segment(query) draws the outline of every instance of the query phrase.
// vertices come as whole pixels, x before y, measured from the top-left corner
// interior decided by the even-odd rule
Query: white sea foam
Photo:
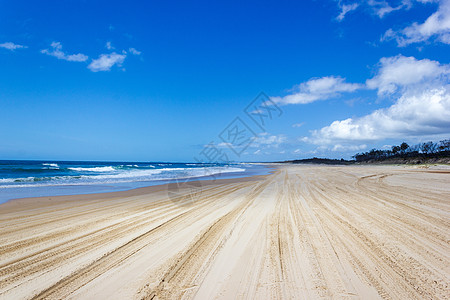
[[[55,163],[42,163],[42,165],[48,167],[45,169],[59,169],[59,165]]]
[[[47,166],[54,167],[56,167],[54,168],[59,167],[59,165],[55,163],[44,163],[41,165]]]
[[[51,177],[25,177],[23,178],[0,178],[0,183],[6,183],[23,182],[35,182],[40,181],[51,180]],[[1,185],[0,187],[2,187]]]
[[[0,178],[0,183],[10,183],[15,181],[17,179],[11,178]]]
[[[70,170],[82,172],[108,172],[115,171],[115,169],[114,168],[110,166],[105,166],[107,167],[90,167],[92,168],[77,167],[67,168]]]
[[[162,173],[162,169],[157,169],[155,170],[138,170],[124,171],[117,174],[98,175],[86,176],[81,176],[81,178],[88,179],[86,178],[95,179],[119,179],[143,177],[149,177],[149,176]]]
[[[240,172],[244,172],[246,168],[230,167],[213,167],[191,168],[178,168],[146,169],[122,170],[118,171],[111,167],[98,167],[94,168],[69,168],[78,171],[88,171],[105,172],[114,171],[119,172],[113,174],[91,175],[65,176],[43,177],[10,178],[0,179],[0,188],[36,187],[41,186],[79,185],[108,184],[129,182],[148,181],[171,180],[177,178],[195,178],[216,175],[221,173]]]

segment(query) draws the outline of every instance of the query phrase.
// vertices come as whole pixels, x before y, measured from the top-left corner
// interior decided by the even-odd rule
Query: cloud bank
[[[417,137],[448,133],[450,129],[450,98],[449,87],[438,89],[426,90],[419,94],[415,95],[404,95],[399,98],[396,103],[387,108],[377,110],[365,116],[358,118],[349,118],[344,120],[332,122],[329,126],[313,131],[310,137],[303,140],[317,144],[334,144],[338,142],[367,141],[372,141],[390,138]]]
[[[369,114],[356,118],[350,118],[343,120],[337,120],[322,128],[311,132],[311,136],[302,138],[302,141],[320,145],[342,145],[342,147],[348,147],[358,143],[381,140],[386,138],[429,137],[450,133],[450,86],[449,82],[450,66],[426,59],[418,60],[413,57],[406,57],[399,55],[394,57],[381,58],[378,73],[372,78],[366,81],[368,88],[376,89],[378,95],[392,94],[396,96],[395,102],[389,107],[376,110]]]

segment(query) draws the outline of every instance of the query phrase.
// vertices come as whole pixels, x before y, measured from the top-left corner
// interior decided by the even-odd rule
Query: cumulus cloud
[[[374,77],[366,81],[367,87],[371,89],[377,89],[379,95],[393,93],[400,88],[405,88],[426,81],[428,85],[434,82],[439,82],[443,81],[443,77],[447,76],[450,72],[450,65],[441,65],[439,62],[427,59],[418,60],[413,57],[407,57],[400,55],[396,55],[398,56],[383,58],[380,60],[378,74]]]
[[[439,41],[446,44],[450,44],[450,0],[440,0],[438,10],[430,16],[422,23],[415,22],[411,25],[397,31],[392,29],[387,30],[381,40],[389,40],[393,39],[397,42],[398,46],[403,47],[415,43],[424,42],[432,38],[435,38]]]
[[[0,44],[0,48],[3,48],[13,51],[17,49],[19,49],[28,48],[28,47],[23,45],[15,44],[11,42],[7,42]]]
[[[341,21],[344,19],[347,14],[348,13],[357,9],[359,5],[358,3],[354,3],[350,4],[346,4],[340,5],[341,12],[340,13],[336,18],[336,20]]]
[[[349,92],[353,92],[363,87],[363,85],[355,83],[346,83],[345,78],[334,76],[326,76],[328,77],[317,78],[313,78],[297,86],[294,93],[283,97],[271,97],[271,100],[278,104],[286,105],[287,104],[305,104],[320,100],[323,100],[338,96],[342,93]]]
[[[317,130],[312,131],[310,137],[304,137],[302,141],[320,145],[335,145],[333,151],[343,151],[361,143],[380,140],[388,138],[423,137],[431,137],[450,133],[450,86],[448,78],[450,71],[450,65],[427,59],[418,60],[413,57],[406,57],[399,55],[397,57],[381,58],[378,73],[371,79],[367,80],[367,86],[372,89],[378,89],[378,95],[395,93],[397,97],[394,104],[386,108],[376,110],[362,117],[334,121],[329,125]]]
[[[344,120],[332,122],[330,125],[312,132],[311,137],[304,138],[303,141],[310,142],[317,144],[333,144],[345,142],[354,142],[382,140],[388,138],[395,138],[431,136],[450,132],[450,87],[446,86],[439,89],[434,89],[426,90],[418,94],[414,93],[408,93],[400,97],[396,103],[389,107],[384,109],[379,109],[365,116],[358,118],[349,118]]]
[[[53,42],[52,41],[51,46],[52,49],[45,49],[41,50],[41,53],[52,56],[56,57],[56,58],[68,61],[83,62],[87,60],[88,56],[85,55],[80,53],[78,54],[67,54],[62,51],[62,46],[60,42]]]
[[[103,71],[110,71],[113,66],[116,65],[121,66],[127,56],[124,54],[119,54],[114,52],[110,54],[102,54],[96,59],[92,60],[92,61],[88,66],[89,69],[94,72]]]

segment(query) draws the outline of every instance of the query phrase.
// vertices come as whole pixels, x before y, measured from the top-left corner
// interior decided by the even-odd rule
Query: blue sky
[[[204,153],[220,153],[230,161],[268,161],[312,157],[348,158],[355,153],[377,147],[387,147],[405,141],[412,143],[450,138],[450,93],[448,76],[450,72],[450,1],[372,1],[220,1],[126,1],[1,1],[0,10],[0,159],[99,160],[135,161],[209,161]],[[269,97],[261,104],[280,109],[260,127],[244,110],[261,92]],[[232,128],[236,116],[252,134],[240,142],[220,134]]]

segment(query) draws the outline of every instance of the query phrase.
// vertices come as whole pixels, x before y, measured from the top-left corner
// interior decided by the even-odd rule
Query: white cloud
[[[294,128],[298,128],[304,125],[304,122],[300,123],[296,123],[291,126]]]
[[[88,66],[89,69],[94,72],[103,71],[110,71],[111,68],[115,65],[121,66],[127,56],[124,54],[118,54],[114,52],[110,54],[101,54],[98,59],[94,59]]]
[[[384,109],[379,109],[365,116],[358,118],[349,118],[345,120],[332,122],[329,126],[313,131],[311,137],[302,140],[316,144],[333,144],[337,142],[368,141],[382,140],[388,138],[399,138],[410,137],[431,136],[450,132],[450,85],[437,89],[426,90],[419,94],[413,93],[408,93],[400,97],[396,103],[389,107]]]
[[[403,47],[412,44],[426,41],[433,37],[434,37],[439,41],[446,44],[450,44],[450,0],[441,0],[437,11],[427,18],[424,22],[420,24],[416,22],[398,31],[391,29],[387,30],[381,40],[387,40],[394,39],[400,47]],[[429,1],[420,1],[424,3]]]
[[[450,133],[450,86],[448,78],[450,71],[450,65],[426,59],[418,60],[413,57],[406,57],[399,55],[394,57],[380,59],[379,69],[376,76],[371,79],[367,80],[367,86],[372,89],[378,89],[379,95],[396,93],[397,97],[395,101],[391,106],[376,110],[362,117],[334,121],[329,125],[317,130],[312,131],[310,136],[302,138],[301,141],[329,147],[335,145],[329,150],[334,151],[361,150],[354,147],[361,147],[366,143],[391,138],[395,139],[431,137]]]
[[[387,15],[393,12],[401,10],[407,10],[411,8],[414,4],[418,2],[424,4],[435,2],[440,2],[437,0],[404,0],[398,1],[376,0],[354,1],[350,4],[342,4],[342,0],[338,0],[338,6],[341,11],[339,15],[336,18],[336,20],[341,21],[345,18],[346,14],[361,7],[365,8],[365,10],[377,16],[381,19]],[[391,5],[392,2],[396,2],[397,5]],[[440,0],[444,2],[449,0]]]
[[[367,146],[366,144],[356,145],[347,145],[335,144],[331,150],[332,151],[338,152],[353,151],[358,151],[363,150],[367,148]]]
[[[28,47],[23,45],[15,44],[11,42],[7,42],[0,44],[0,48],[3,48],[13,51],[17,49],[19,49],[28,48]]]
[[[287,139],[284,135],[270,135],[267,133],[262,133],[257,137],[253,138],[253,140],[250,146],[253,147],[257,148],[261,147],[266,148],[278,148],[280,144],[284,143]]]
[[[406,57],[398,54],[397,56],[384,58],[380,59],[378,75],[366,81],[367,87],[371,89],[378,89],[378,94],[380,95],[392,93],[398,90],[398,88],[403,88],[426,81],[430,85],[433,80],[442,81],[441,77],[450,74],[450,65],[442,65],[438,62],[427,59],[418,60],[413,57]]]
[[[341,21],[345,18],[346,14],[357,9],[359,5],[358,3],[353,3],[351,4],[344,4],[340,6],[341,11],[339,15],[335,18],[339,21]]]
[[[373,14],[374,14],[380,18],[384,17],[392,12],[404,9],[408,9],[412,7],[412,0],[403,0],[396,6],[391,6],[388,1],[384,0],[375,0],[359,1],[355,1],[350,4],[342,4],[340,0],[339,0],[338,5],[341,11],[339,15],[336,18],[336,20],[341,21],[345,18],[346,14],[350,12],[355,10],[360,7],[364,7]],[[434,0],[417,0],[423,3],[432,1]]]
[[[140,55],[141,53],[141,51],[139,51],[134,48],[129,48],[129,52],[134,55]]]
[[[239,147],[236,145],[236,146],[231,143],[222,142],[218,144],[211,143],[207,145],[204,145],[204,147],[219,148],[235,147]]]
[[[326,76],[328,77],[317,78],[313,78],[306,82],[302,83],[296,87],[297,92],[283,97],[271,97],[271,100],[279,104],[305,104],[320,100],[324,100],[332,97],[336,97],[345,92],[353,92],[363,87],[361,84],[345,82],[345,78],[333,76]]]
[[[266,152],[261,151],[272,149],[279,149],[281,145],[287,141],[286,136],[282,135],[272,135],[266,132],[262,132],[257,137],[253,137],[249,145],[248,145],[249,149],[255,149],[254,154],[269,154]],[[202,147],[213,148],[222,148],[226,149],[230,148],[239,149],[246,148],[248,144],[241,145],[235,145],[231,143],[222,142],[218,143],[212,142]]]
[[[108,43],[107,41],[105,46],[108,50],[112,50],[116,48],[115,47],[114,48],[109,40]]]
[[[87,60],[88,58],[89,57],[83,54],[72,54],[68,55],[62,51],[62,46],[60,42],[52,42],[51,46],[52,48],[51,50],[47,49],[45,49],[41,50],[41,53],[56,57],[56,58],[68,61],[83,62]]]
[[[384,0],[380,1],[373,0],[369,0],[367,3],[371,8],[376,15],[380,18],[382,18],[386,15],[394,11],[396,11],[405,8],[409,8],[411,4],[409,1],[402,1],[402,3],[395,7],[392,7],[388,2]]]

